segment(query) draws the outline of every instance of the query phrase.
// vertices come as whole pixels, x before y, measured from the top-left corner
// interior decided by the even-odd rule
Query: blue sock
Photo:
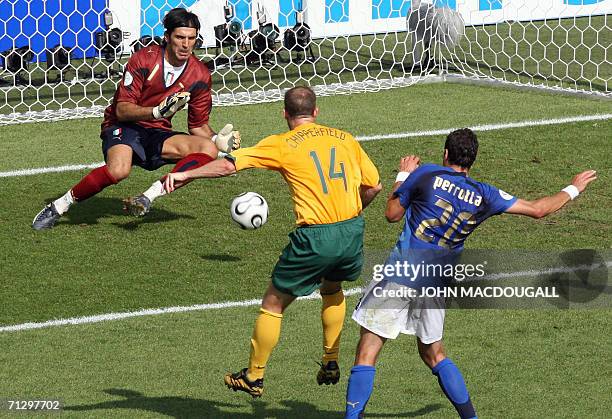
[[[432,373],[438,377],[438,382],[444,393],[454,406],[462,419],[476,418],[476,414],[470,399],[469,394],[465,382],[459,369],[449,358],[445,358],[432,369]]]
[[[372,392],[373,388],[375,372],[375,367],[369,366],[360,365],[352,367],[349,379],[346,399],[347,401],[345,419],[356,418],[363,412]]]

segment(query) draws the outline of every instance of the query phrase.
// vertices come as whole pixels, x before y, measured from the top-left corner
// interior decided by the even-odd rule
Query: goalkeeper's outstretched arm
[[[531,201],[519,199],[505,212],[507,213],[528,216],[534,218],[542,218],[558,210],[570,201],[574,199],[585,190],[588,184],[597,179],[596,171],[592,170],[588,170],[577,174],[573,179],[571,184],[556,194]]]
[[[200,127],[190,129],[190,134],[193,135],[209,139],[217,146],[218,150],[227,154],[240,148],[241,140],[240,132],[233,129],[233,124],[226,124],[217,134],[212,130],[208,124],[205,124]]]
[[[212,140],[216,133],[212,130],[208,124],[205,124],[199,127],[189,129],[189,134],[205,138]]]

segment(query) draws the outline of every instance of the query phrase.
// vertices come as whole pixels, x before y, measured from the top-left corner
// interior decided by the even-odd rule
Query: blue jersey
[[[424,164],[414,171],[393,194],[399,198],[400,203],[406,210],[404,228],[399,238],[396,251],[419,250],[449,249],[458,252],[462,250],[466,239],[478,225],[490,217],[504,212],[516,202],[516,198],[491,185],[473,180],[467,176],[450,168],[434,164]]]

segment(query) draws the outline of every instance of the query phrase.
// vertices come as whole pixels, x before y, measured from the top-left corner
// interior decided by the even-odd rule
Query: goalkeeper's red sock
[[[105,164],[104,166],[94,169],[87,175],[76,185],[72,189],[72,195],[76,201],[83,201],[98,193],[108,186],[118,183],[116,179],[110,173],[107,166]]]
[[[192,153],[179,160],[171,172],[181,172],[194,169],[205,165],[216,159],[205,153]],[[163,184],[166,178],[166,174],[159,180],[154,182],[149,189],[142,193],[152,202],[157,198],[166,194]],[[185,182],[180,184],[174,184],[177,189],[185,185],[190,182]]]

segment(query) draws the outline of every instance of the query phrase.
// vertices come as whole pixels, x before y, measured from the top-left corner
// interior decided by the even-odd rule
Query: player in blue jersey
[[[468,128],[451,132],[446,138],[443,165],[425,164],[419,167],[419,157],[409,156],[400,159],[400,170],[387,204],[385,215],[389,222],[398,222],[405,217],[405,226],[395,247],[384,266],[393,268],[396,262],[407,260],[418,263],[425,259],[436,262],[454,259],[461,251],[467,238],[479,224],[494,215],[505,213],[541,218],[556,211],[575,198],[596,178],[596,172],[591,170],[580,173],[574,177],[571,184],[556,194],[531,201],[519,199],[491,185],[470,179],[468,173],[476,158],[478,146],[476,135]],[[444,393],[462,418],[475,418],[476,414],[463,378],[457,366],[445,355],[442,339],[445,311],[443,298],[424,298],[415,293],[398,297],[397,291],[406,288],[415,289],[445,278],[398,278],[402,274],[392,269],[380,278],[374,278],[365,291],[353,315],[353,319],[361,325],[361,335],[347,389],[346,418],[356,418],[362,415],[373,389],[376,360],[386,340],[397,338],[400,333],[416,335],[418,351],[422,359],[436,377]]]

